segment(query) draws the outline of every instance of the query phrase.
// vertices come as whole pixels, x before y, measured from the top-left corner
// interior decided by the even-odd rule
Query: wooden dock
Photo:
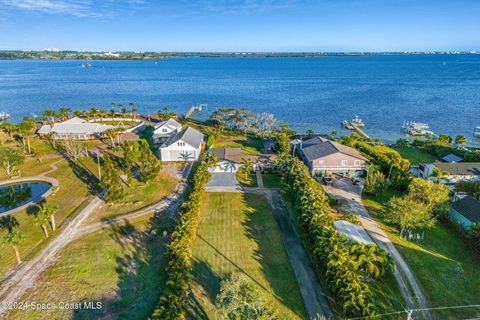
[[[344,124],[345,128],[346,128],[349,130],[354,131],[361,135],[362,136],[367,139],[370,139],[369,135],[362,129],[354,123],[351,121],[345,121]]]
[[[194,112],[200,112],[204,109],[202,108],[208,108],[207,104],[198,104],[200,105],[195,105],[190,107],[188,111],[184,114],[184,118],[190,118]]]

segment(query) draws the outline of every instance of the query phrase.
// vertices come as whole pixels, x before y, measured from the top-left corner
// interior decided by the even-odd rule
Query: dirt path
[[[306,309],[310,319],[317,319],[319,315],[327,319],[334,319],[335,317],[330,307],[326,296],[323,289],[317,279],[309,258],[300,238],[295,229],[288,211],[283,201],[280,191],[272,189],[258,188],[245,188],[245,192],[254,193],[264,195],[272,207],[275,219],[279,227],[281,235],[297,281]]]
[[[81,227],[77,232],[76,237],[84,236],[85,235],[99,230],[111,225],[132,220],[152,213],[153,212],[161,212],[168,209],[173,212],[179,210],[172,210],[175,209],[179,209],[182,202],[182,197],[187,186],[185,182],[179,182],[172,193],[161,201],[147,207],[134,212],[104,221],[96,223]]]
[[[7,302],[18,302],[26,291],[34,286],[36,281],[47,267],[51,265],[60,251],[75,237],[80,225],[102,202],[101,198],[95,197],[89,201],[88,205],[77,214],[66,226],[62,227],[61,232],[48,245],[41,253],[31,260],[23,263],[9,276],[2,281],[0,292],[0,301]],[[7,310],[0,305],[0,318]]]
[[[364,188],[360,185],[353,185],[350,179],[344,178],[340,179],[336,178],[331,186],[324,186],[326,192],[333,198],[338,200],[343,204],[337,209],[340,211],[357,215],[359,218],[364,228],[375,242],[383,249],[387,250],[394,260],[396,268],[394,274],[399,285],[406,304],[409,309],[416,309],[417,307],[413,301],[417,301],[420,309],[424,309],[428,309],[427,301],[420,286],[416,280],[410,268],[390,239],[387,234],[370,214],[361,201],[361,195]],[[429,319],[433,319],[431,313],[427,310],[422,313]],[[409,284],[415,296],[410,293],[407,283]]]
[[[24,262],[9,275],[2,280],[0,290],[0,301],[5,302],[18,302],[26,291],[34,286],[36,281],[47,268],[54,263],[58,254],[71,242],[80,236],[89,233],[99,230],[106,226],[138,217],[149,214],[153,211],[161,211],[166,209],[179,208],[182,201],[182,195],[186,188],[186,178],[187,178],[192,166],[188,165],[183,171],[179,173],[181,179],[175,188],[173,193],[159,202],[148,207],[117,218],[89,226],[82,227],[83,222],[104,202],[98,196],[91,199],[85,208],[80,211],[69,223],[64,226],[54,240],[52,240],[44,250],[31,260]],[[2,304],[0,304],[0,318],[6,314],[8,310],[2,308]]]

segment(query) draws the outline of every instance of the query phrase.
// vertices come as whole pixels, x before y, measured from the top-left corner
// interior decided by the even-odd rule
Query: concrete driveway
[[[325,190],[331,198],[338,200],[341,203],[335,208],[339,211],[346,213],[354,214],[358,216],[362,225],[369,235],[380,247],[388,252],[393,258],[396,266],[394,275],[399,285],[402,294],[409,309],[415,309],[415,297],[421,309],[425,310],[423,313],[427,319],[433,319],[428,309],[427,301],[420,286],[416,280],[410,268],[379,223],[371,216],[368,211],[363,205],[361,198],[364,180],[362,180],[360,185],[353,185],[352,179],[341,177],[335,177],[331,185],[324,186]],[[413,291],[414,297],[410,292],[406,283],[409,283]]]
[[[236,178],[236,173],[217,172],[215,173],[211,173],[211,177],[210,181],[206,184],[206,192],[243,192],[243,187],[239,183]]]

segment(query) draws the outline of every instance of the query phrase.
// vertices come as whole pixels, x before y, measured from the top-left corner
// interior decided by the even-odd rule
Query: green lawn
[[[257,183],[256,174],[254,173],[248,173],[246,178],[244,173],[240,171],[236,173],[236,177],[239,183],[244,186],[249,187],[257,187]]]
[[[261,139],[257,138],[249,137],[242,135],[237,135],[233,136],[229,135],[221,134],[217,138],[213,146],[215,148],[242,148],[242,153],[247,154],[261,154],[263,146]]]
[[[385,224],[385,229],[415,274],[426,294],[432,307],[457,306],[463,305],[480,304],[480,296],[479,292],[480,284],[480,257],[469,249],[454,231],[439,222],[436,227],[425,231],[425,240],[418,242],[412,242],[400,238],[395,228]],[[438,319],[446,319],[475,318],[480,316],[480,307],[470,309],[466,308],[450,310],[434,311]],[[379,197],[364,197],[364,204],[375,217],[380,220],[381,213],[384,208],[384,203],[394,194],[388,190]]]
[[[276,174],[262,174],[264,185],[265,188],[282,188],[283,185],[284,187],[284,181],[281,177]]]
[[[65,160],[57,164],[58,170],[48,175],[59,180],[60,185],[57,192],[47,198],[48,202],[56,204],[59,208],[55,214],[57,225],[61,229],[61,224],[83,205],[88,195],[88,188],[75,174],[68,164]],[[34,218],[27,214],[27,209],[13,214],[20,224],[20,229],[25,235],[25,241],[19,247],[21,255],[23,259],[30,259],[42,248],[46,245],[49,239],[45,239],[40,227],[35,225]],[[8,247],[3,247],[0,251],[0,275],[12,267],[16,264],[12,250]],[[45,161],[43,164],[37,163],[37,167],[34,172],[40,172],[50,170],[50,168]],[[3,237],[3,230],[0,234]],[[30,161],[33,163],[37,161]]]
[[[248,276],[254,284],[265,296],[277,311],[279,316],[283,319],[295,319],[304,318],[306,314],[301,296],[275,221],[273,217],[271,208],[264,197],[257,195],[237,193],[207,193],[201,211],[201,216],[196,239],[193,246],[193,270],[194,282],[192,287],[193,295],[191,303],[190,319],[220,319],[221,315],[215,304],[215,300],[219,290],[220,281],[233,272],[241,272]]]
[[[435,157],[428,153],[420,149],[413,147],[406,146],[402,147],[395,147],[394,149],[399,152],[402,157],[403,158],[409,160],[412,165],[415,165],[421,163],[431,163],[435,161]]]
[[[145,207],[160,201],[163,198],[172,192],[176,183],[178,182],[177,178],[162,170],[156,179],[146,184],[133,179],[130,186],[125,186],[126,197],[120,202],[113,204],[109,204],[103,203],[100,208],[88,219],[88,222],[97,222],[116,217]]]
[[[8,319],[113,319],[147,319],[155,307],[161,293],[165,287],[165,278],[163,253],[165,249],[165,244],[161,236],[167,221],[156,221],[154,226],[160,226],[157,232],[157,236],[150,235],[148,231],[152,225],[149,217],[143,217],[133,222],[111,226],[101,231],[82,237],[68,245],[62,252],[59,259],[41,275],[35,288],[28,291],[21,301],[34,301],[38,303],[57,303],[61,302],[76,303],[84,301],[100,301],[103,305],[102,310],[48,310],[40,312],[32,310],[24,311],[18,310],[9,315]]]

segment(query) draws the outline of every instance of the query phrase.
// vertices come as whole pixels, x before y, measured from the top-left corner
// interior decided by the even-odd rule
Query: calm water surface
[[[154,61],[93,61],[93,68],[81,68],[82,61],[34,60],[0,60],[0,111],[8,111],[15,120],[20,120],[22,116],[40,112],[44,109],[64,106],[72,108],[109,107],[110,102],[124,103],[135,102],[140,111],[153,113],[165,105],[178,112],[185,112],[191,104],[207,103],[211,112],[221,106],[248,107],[257,112],[264,111],[273,113],[280,119],[286,121],[295,129],[301,131],[312,128],[317,132],[339,131],[341,121],[358,114],[367,124],[366,131],[372,136],[392,141],[399,137],[399,129],[404,120],[415,120],[429,123],[433,131],[453,135],[463,133],[471,137],[475,125],[480,124],[480,55],[403,55],[397,56],[298,58],[179,58]]]
[[[38,182],[28,182],[26,183],[21,183],[2,186],[0,188],[0,213],[19,207],[27,203],[48,191],[51,187],[50,183]]]

